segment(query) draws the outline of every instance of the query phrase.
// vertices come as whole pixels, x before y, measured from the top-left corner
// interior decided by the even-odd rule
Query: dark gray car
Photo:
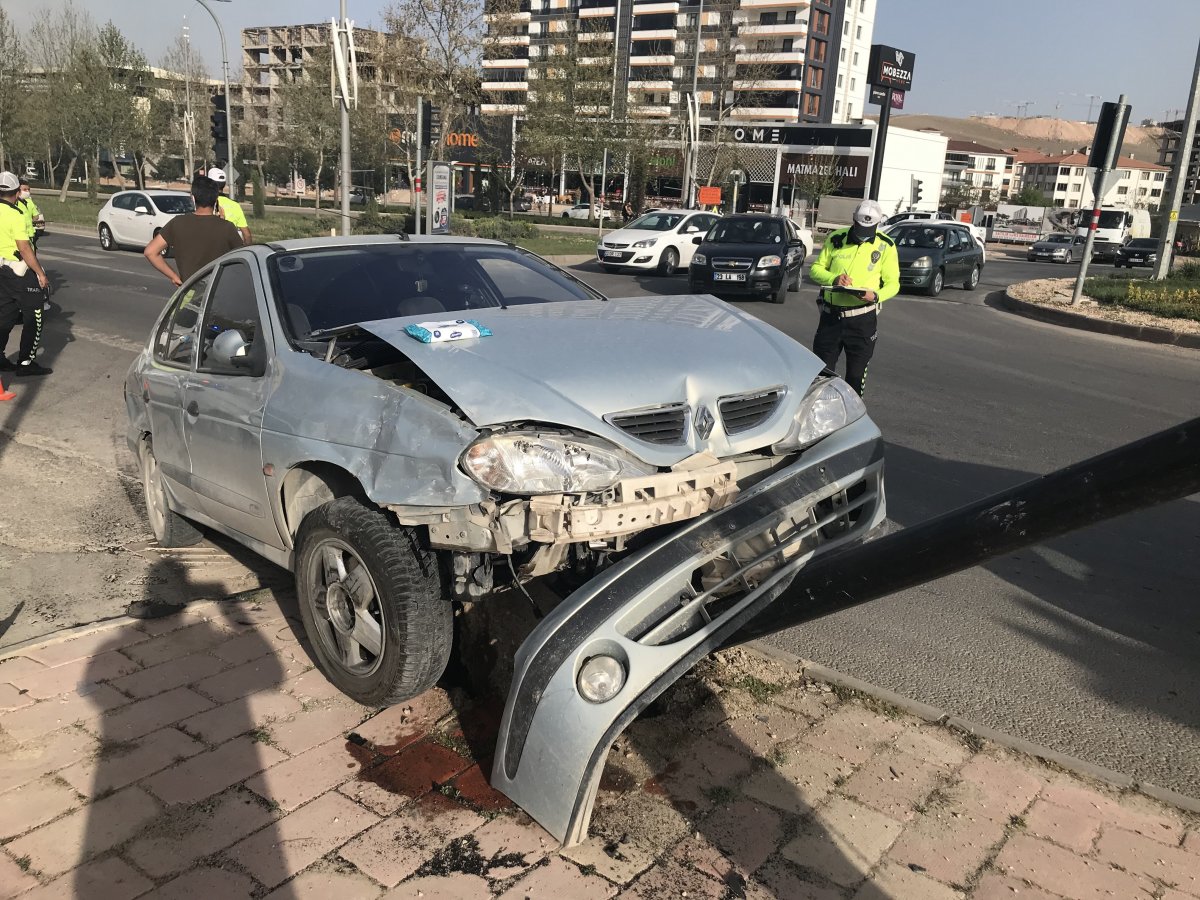
[[[967,290],[974,290],[978,285],[984,261],[984,251],[966,228],[954,223],[930,222],[895,225],[886,232],[896,244],[899,259],[901,288],[917,288],[930,296],[937,296],[947,283],[957,283]]]
[[[660,631],[701,641],[737,605],[731,599],[784,563],[794,565],[867,534],[884,516],[879,433],[855,393],[801,345],[759,320],[709,296],[606,298],[541,258],[496,241],[392,235],[252,245],[226,255],[188,280],[168,303],[125,381],[130,446],[139,457],[151,526],[163,546],[185,545],[200,538],[194,522],[220,531],[295,574],[301,613],[318,665],[338,688],[365,705],[395,703],[431,687],[448,663],[455,605],[483,601],[495,590],[546,577],[588,579],[676,529],[758,497],[739,530],[712,537],[692,564],[698,589],[690,605],[659,609],[661,585],[626,599],[657,636],[650,651],[632,633],[603,665],[637,669],[638,685],[677,657],[657,646]],[[779,480],[794,486],[786,504],[767,502]],[[786,553],[776,542],[799,528]]]

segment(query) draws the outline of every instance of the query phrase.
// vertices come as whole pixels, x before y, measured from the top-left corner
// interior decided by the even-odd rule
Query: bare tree
[[[309,74],[283,89],[283,102],[284,116],[295,147],[312,153],[316,160],[315,187],[316,191],[315,208],[320,209],[321,177],[328,157],[336,157],[340,146],[340,117],[331,99],[329,84],[316,76],[328,66],[328,53],[315,58]]]
[[[170,114],[158,119],[167,129],[160,136],[169,139],[172,151],[177,147],[183,159],[184,172],[189,174],[195,170],[197,157],[197,122],[206,123],[209,106],[208,73],[202,58],[192,48],[188,37],[180,33],[161,58],[161,66],[169,73],[167,81],[156,91],[156,101],[168,106]],[[239,147],[248,145],[239,135]]]
[[[15,131],[24,111],[28,87],[25,83],[26,73],[26,57],[17,31],[4,9],[0,6],[0,165],[11,169],[10,144],[10,135]]]

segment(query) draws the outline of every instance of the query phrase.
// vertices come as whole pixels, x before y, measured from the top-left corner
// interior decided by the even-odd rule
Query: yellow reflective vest
[[[817,260],[811,265],[810,276],[813,282],[825,286],[823,294],[825,301],[832,305],[851,307],[864,305],[862,297],[830,287],[842,273],[849,274],[852,287],[873,290],[879,303],[896,296],[900,289],[898,254],[893,240],[877,230],[873,240],[863,243],[853,243],[850,239],[850,227],[830,233]]]

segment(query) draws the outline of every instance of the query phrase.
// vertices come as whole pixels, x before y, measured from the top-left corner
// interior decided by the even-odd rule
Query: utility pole
[[[340,45],[343,62],[346,72],[345,76],[341,81],[342,91],[340,115],[341,137],[341,228],[343,237],[351,234],[350,204],[350,193],[352,182],[351,157],[351,137],[349,117],[350,99],[348,87],[357,74],[353,69],[354,63],[351,52],[350,24],[347,17],[347,0],[340,0],[340,22],[341,30],[334,36]]]
[[[1173,168],[1170,196],[1166,206],[1167,216],[1158,252],[1157,262],[1153,278],[1158,279],[1165,278],[1170,269],[1179,212],[1186,183],[1187,174],[1196,134],[1197,103],[1200,96],[1200,45],[1198,45],[1197,56],[1181,140]]]
[[[190,85],[191,65],[190,30],[186,22],[187,17],[184,15],[184,24],[182,29],[185,56],[184,67],[185,95],[185,111],[183,123],[183,127],[185,150],[185,173],[186,179],[190,180],[195,170],[194,147],[195,134],[194,119],[192,109]]]
[[[1092,111],[1095,100],[1102,99],[1100,95],[1087,94],[1086,96],[1089,98],[1089,109],[1087,119],[1086,121],[1089,123],[1091,122]]]
[[[422,200],[420,187],[424,186],[422,182],[423,168],[422,170],[423,120],[424,96],[418,96],[416,111],[416,176],[411,179],[410,190],[410,196],[413,199],[415,234],[421,235],[421,214]]]

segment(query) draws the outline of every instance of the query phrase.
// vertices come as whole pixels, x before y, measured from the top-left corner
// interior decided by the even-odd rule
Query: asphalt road
[[[854,676],[1012,734],[1173,789],[1194,794],[1200,777],[1200,498],[1195,497],[1114,521],[778,635],[772,642]],[[1034,264],[992,252],[976,292],[950,287],[936,299],[903,295],[886,304],[866,401],[888,442],[887,482],[890,517],[904,526],[1197,415],[1200,398],[1200,353],[1066,330],[1025,320],[989,306],[988,295],[1017,280],[1065,274],[1063,267]],[[47,355],[57,372],[37,386],[20,385],[25,401],[0,410],[4,442],[51,447],[61,461],[78,458],[107,472],[133,473],[123,436],[120,378],[169,293],[169,284],[134,253],[102,253],[94,239],[56,235],[43,244],[43,257],[56,283],[55,312],[47,327]],[[782,306],[747,302],[744,307],[807,345],[815,326],[814,287],[806,285]],[[585,262],[574,271],[610,296],[685,293],[686,278],[608,274]],[[0,547],[23,524],[0,508]],[[126,518],[137,514],[133,504],[104,498],[99,479],[91,507],[121,504]],[[0,473],[9,461],[0,443]],[[0,636],[9,612],[0,607]]]

